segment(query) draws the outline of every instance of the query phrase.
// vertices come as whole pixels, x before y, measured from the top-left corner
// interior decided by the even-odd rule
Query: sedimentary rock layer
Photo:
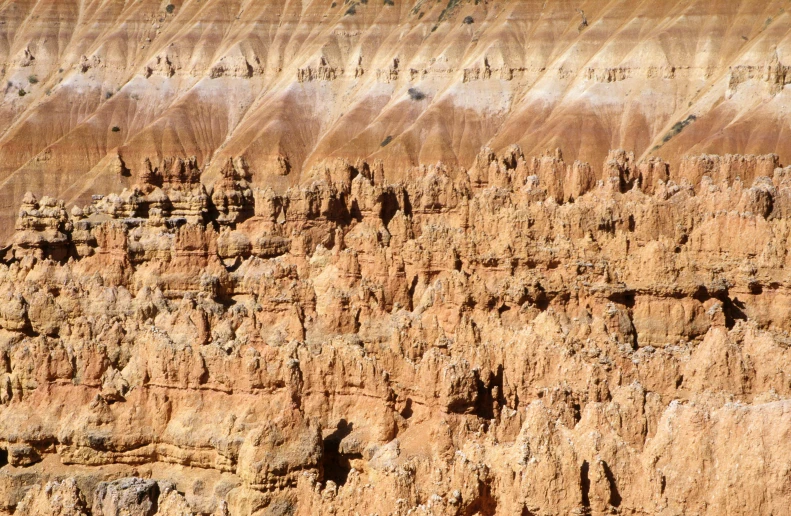
[[[784,162],[791,162],[787,122],[790,18],[785,0],[576,1],[516,0],[366,0],[341,1],[143,0],[138,1],[20,0],[0,2],[0,74],[5,85],[0,101],[0,238],[8,238],[22,195],[30,188],[83,206],[93,193],[106,195],[132,186],[131,171],[146,157],[195,157],[211,186],[228,157],[244,156],[256,172],[253,182],[282,192],[303,182],[303,173],[327,158],[384,160],[389,182],[398,182],[410,167],[438,162],[469,168],[484,145],[500,152],[517,142],[528,156],[559,146],[568,160],[588,161],[597,170],[611,148],[629,149],[639,158],[658,156],[677,164],[685,153],[777,153]]]
[[[673,166],[659,159],[637,160],[631,152],[611,151],[602,165],[565,161],[559,150],[527,159],[515,145],[505,152],[481,151],[468,170],[444,166],[414,167],[393,183],[383,162],[329,162],[309,170],[310,184],[281,191],[253,186],[256,171],[242,158],[224,161],[213,187],[204,187],[197,159],[146,160],[134,187],[72,210],[51,197],[24,196],[13,236],[0,266],[0,510],[16,514],[435,514],[781,514],[788,506],[791,418],[789,354],[791,171],[775,156],[692,156]]]

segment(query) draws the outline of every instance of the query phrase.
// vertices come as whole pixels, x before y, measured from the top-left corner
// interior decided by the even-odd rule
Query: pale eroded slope
[[[720,152],[776,153],[788,160],[784,116],[789,97],[785,90],[789,23],[788,2],[629,1],[393,2],[392,7],[378,0],[332,5],[328,2],[192,0],[174,3],[170,13],[165,1],[50,1],[0,3],[0,53],[6,85],[0,107],[0,208],[8,229],[25,190],[45,192],[75,201],[92,193],[107,193],[132,183],[119,166],[117,156],[134,172],[144,157],[196,156],[212,183],[221,157],[244,155],[257,173],[253,181],[281,188],[300,181],[301,172],[329,156],[382,159],[394,180],[410,165],[437,162],[468,167],[483,144],[498,150],[518,142],[528,156],[559,146],[567,159],[601,163],[609,148],[625,148],[641,155],[658,154],[671,160],[685,153]],[[673,125],[697,117],[676,136]]]

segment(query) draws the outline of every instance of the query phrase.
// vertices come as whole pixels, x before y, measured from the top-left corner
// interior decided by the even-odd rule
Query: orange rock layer
[[[693,156],[672,167],[660,159],[639,160],[625,151],[611,151],[600,169],[581,162],[566,163],[558,151],[527,160],[515,145],[504,152],[481,151],[469,170],[439,165],[412,168],[395,183],[382,163],[332,161],[310,169],[310,183],[280,192],[254,186],[255,171],[243,158],[225,161],[213,186],[203,186],[197,160],[146,160],[132,188],[68,211],[64,202],[28,194],[23,199],[12,243],[1,251],[0,280],[0,510],[17,515],[70,514],[298,514],[492,515],[500,514],[781,514],[789,505],[791,382],[788,371],[791,292],[786,266],[791,264],[791,171],[774,155]]]

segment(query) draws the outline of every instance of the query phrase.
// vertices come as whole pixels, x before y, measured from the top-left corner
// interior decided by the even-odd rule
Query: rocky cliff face
[[[108,195],[132,186],[143,158],[196,157],[207,185],[215,183],[228,158],[244,157],[254,171],[253,184],[283,193],[288,187],[308,184],[304,173],[328,158],[383,160],[388,182],[399,182],[411,167],[438,162],[470,169],[483,146],[500,153],[516,142],[529,157],[560,146],[568,161],[583,160],[598,170],[611,148],[629,149],[638,158],[660,157],[678,166],[684,154],[720,153],[778,154],[784,162],[791,162],[787,123],[791,20],[786,0],[695,0],[636,2],[629,0],[440,0],[263,0],[145,0],[133,1],[20,0],[0,4],[0,74],[4,83],[0,104],[0,239],[9,238],[23,194],[31,189],[84,206],[94,194]]]
[[[25,194],[11,243],[2,250],[0,277],[0,511],[17,515],[350,514],[780,514],[788,507],[791,420],[789,252],[791,233],[791,174],[776,155],[700,155],[674,165],[613,150],[600,165],[566,161],[559,150],[528,158],[515,145],[500,153],[485,148],[467,169],[443,165],[413,167],[395,183],[383,162],[332,160],[304,172],[310,183],[280,191],[254,186],[256,170],[243,158],[225,160],[212,187],[204,186],[196,159],[147,159],[132,178],[136,186],[70,210],[62,200]],[[328,74],[318,71],[304,79],[318,81]]]

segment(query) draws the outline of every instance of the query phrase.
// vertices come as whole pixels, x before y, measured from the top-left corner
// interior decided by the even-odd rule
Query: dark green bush
[[[409,97],[413,100],[414,100],[418,101],[426,99],[426,95],[417,89],[415,88],[409,88],[408,93]]]
[[[666,143],[675,136],[681,132],[684,128],[697,119],[696,115],[689,115],[685,120],[678,122],[674,124],[670,131],[664,136],[662,142]]]

